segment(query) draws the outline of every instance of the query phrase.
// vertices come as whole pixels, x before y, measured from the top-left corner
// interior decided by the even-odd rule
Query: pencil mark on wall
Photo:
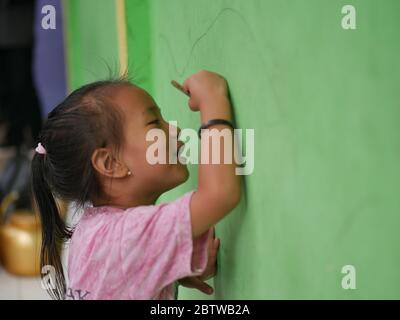
[[[278,98],[269,72],[273,67],[273,63],[265,60],[265,56],[271,51],[268,45],[267,46],[263,45],[264,49],[264,53],[260,48],[259,42],[251,27],[244,16],[236,10],[229,7],[227,7],[220,10],[216,16],[200,35],[198,36],[190,47],[189,52],[181,67],[178,65],[171,42],[168,37],[169,35],[162,33],[159,34],[160,42],[165,44],[166,50],[170,57],[173,70],[181,77],[185,75],[194,55],[196,49],[207,37],[213,30],[218,30],[217,26],[217,22],[221,20],[224,16],[230,15],[239,19],[244,26],[240,28],[242,35],[244,33],[246,41],[252,43],[252,49],[260,67],[255,70],[263,81],[259,81],[257,85],[263,87],[268,86],[271,91],[271,95],[267,98],[270,100],[268,112],[270,113],[268,117],[266,117],[268,126],[272,126],[280,124],[283,117],[283,110],[278,107]],[[240,63],[245,64],[246,60],[239,60]],[[238,42],[238,46],[243,46],[243,43]],[[256,89],[253,85],[253,90],[256,90]],[[262,88],[256,88],[258,89],[262,91]]]
[[[221,18],[224,15],[230,13],[235,15],[239,17],[245,26],[253,41],[256,45],[258,54],[261,59],[261,61],[263,56],[257,45],[256,37],[252,31],[250,26],[247,21],[245,17],[236,10],[232,8],[223,8],[217,15],[206,29],[194,42],[191,47],[188,57],[182,69],[179,71],[176,61],[173,56],[173,51],[169,39],[163,34],[159,35],[160,40],[164,41],[167,47],[173,61],[174,69],[179,76],[183,76],[185,73],[192,57],[195,49],[204,38],[209,34],[216,24]],[[264,60],[263,63],[265,67]]]

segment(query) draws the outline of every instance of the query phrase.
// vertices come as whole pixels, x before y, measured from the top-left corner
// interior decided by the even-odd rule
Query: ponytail
[[[55,197],[74,202],[78,207],[84,207],[85,203],[103,194],[102,187],[96,178],[95,172],[91,164],[91,157],[94,150],[106,144],[118,148],[123,137],[122,127],[123,115],[117,106],[113,104],[111,97],[115,89],[121,86],[131,85],[129,81],[122,79],[93,82],[82,87],[70,94],[48,114],[38,138],[40,142],[33,157],[31,166],[31,184],[33,196],[39,213],[42,226],[42,240],[40,264],[43,271],[44,265],[50,271],[55,271],[54,277],[50,273],[51,288],[46,281],[46,290],[53,299],[64,299],[66,295],[66,283],[60,256],[61,245],[72,236],[72,231],[65,224],[60,214]],[[42,280],[48,279],[48,275],[42,275]]]
[[[40,218],[42,226],[42,241],[40,263],[41,270],[46,265],[53,267],[55,271],[54,277],[51,277],[51,286],[46,285],[46,290],[52,298],[60,300],[65,298],[66,290],[66,283],[61,260],[61,245],[73,235],[60,216],[60,212],[50,186],[46,177],[46,157],[48,156],[35,153],[32,161],[31,182],[34,199],[38,210],[40,214]]]

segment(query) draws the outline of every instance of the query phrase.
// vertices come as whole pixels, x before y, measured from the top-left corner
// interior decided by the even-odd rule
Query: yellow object
[[[39,216],[37,211],[33,212],[29,210],[17,210],[11,214],[8,221],[0,226],[0,259],[4,267],[7,271],[16,275],[25,276],[36,276],[40,274],[40,255],[42,234],[42,230]],[[19,197],[9,193],[4,199],[1,205],[1,215],[9,205]],[[64,216],[67,209],[67,205],[64,201],[57,200],[61,212],[61,216]]]
[[[30,211],[24,211],[20,210],[13,213],[8,222],[0,227],[0,246],[1,260],[6,270],[11,273],[24,276],[34,276],[40,274],[40,259],[41,237],[41,225],[38,217]]]

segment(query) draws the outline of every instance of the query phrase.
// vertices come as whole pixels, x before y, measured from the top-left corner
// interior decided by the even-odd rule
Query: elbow
[[[203,203],[208,204],[210,211],[214,211],[218,216],[222,217],[226,215],[230,212],[237,207],[240,202],[241,198],[241,191],[240,184],[232,184],[230,187],[222,186],[221,185],[212,187],[208,186],[205,188],[199,188],[197,193],[202,194]]]
[[[228,207],[230,211],[237,207],[239,205],[241,198],[241,184],[240,180],[238,180],[233,183],[229,184],[229,186],[221,188],[221,198],[224,199],[224,200]]]
[[[234,188],[236,189],[231,189],[219,190],[219,191],[215,193],[215,198],[218,202],[224,209],[222,210],[228,213],[237,207],[240,202],[241,196],[241,192],[240,188]]]
[[[229,202],[228,200],[229,206],[232,208],[229,210],[232,210],[238,206],[240,202],[241,198],[241,191],[239,188],[238,190],[234,190],[229,193]]]

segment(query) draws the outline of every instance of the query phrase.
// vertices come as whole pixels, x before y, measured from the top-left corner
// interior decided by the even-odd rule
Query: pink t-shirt
[[[211,229],[196,239],[192,240],[191,219],[189,205],[191,196],[195,191],[189,191],[174,201],[157,205],[141,206],[125,209],[104,206],[100,207],[88,207],[85,211],[74,232],[70,243],[68,261],[68,275],[69,281],[66,299],[175,299],[175,281],[184,277],[200,275],[205,269],[208,257],[207,246],[208,237],[211,236]]]

